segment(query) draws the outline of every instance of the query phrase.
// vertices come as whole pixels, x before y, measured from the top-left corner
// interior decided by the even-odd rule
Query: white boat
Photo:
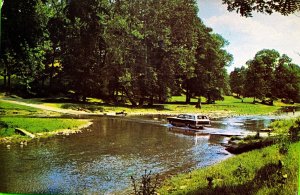
[[[184,126],[192,128],[203,128],[204,125],[210,125],[210,120],[208,116],[199,114],[180,114],[174,117],[169,117],[167,118],[168,122],[174,126]]]

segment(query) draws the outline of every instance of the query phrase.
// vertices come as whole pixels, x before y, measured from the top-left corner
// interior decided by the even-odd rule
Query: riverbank
[[[57,135],[65,135],[67,136],[71,134],[80,133],[83,129],[88,127],[92,124],[92,120],[82,119],[57,119],[41,118],[43,119],[37,118],[21,118],[22,124],[18,119],[14,118],[4,118],[2,117],[0,121],[2,127],[5,126],[5,131],[1,127],[0,143],[6,144],[11,143],[16,143],[26,141],[30,141],[34,139],[46,138]],[[24,129],[30,133],[34,134],[34,138],[17,134],[15,132],[16,128]]]
[[[48,137],[59,134],[65,134],[78,133],[82,129],[87,127],[92,124],[91,120],[82,119],[62,118],[57,118],[62,116],[58,113],[36,108],[30,106],[17,104],[13,102],[0,101],[0,109],[1,113],[0,124],[0,143],[8,143],[26,141],[31,140],[32,138],[25,136],[20,135],[15,132],[15,129],[18,128],[24,129],[30,133],[34,134],[35,139],[43,138],[44,137]]]
[[[192,173],[178,175],[166,181],[163,187],[159,190],[159,194],[239,194],[243,193],[248,194],[296,194],[298,189],[299,152],[300,142],[289,145],[287,154],[281,154],[278,149],[278,145],[271,146],[260,150],[256,150],[232,157],[218,164],[190,172]]]
[[[193,171],[189,173],[179,175],[165,181],[162,187],[158,190],[159,194],[239,194],[243,193],[248,194],[297,194],[299,187],[299,153],[300,145],[299,138],[300,118],[288,120],[276,121],[270,125],[276,133],[281,135],[281,139],[277,140],[277,144],[237,155],[215,165]]]
[[[181,113],[202,113],[207,115],[211,118],[217,118],[238,116],[245,115],[272,115],[280,113],[284,107],[295,106],[299,106],[299,104],[292,105],[283,103],[279,101],[274,101],[274,105],[270,106],[258,103],[253,104],[251,98],[244,98],[242,102],[241,100],[230,96],[225,96],[223,101],[218,101],[214,104],[202,104],[201,109],[195,107],[194,103],[188,104],[184,104],[183,100],[183,96],[175,96],[168,102],[164,104],[156,104],[152,106],[134,107],[127,105],[113,105],[105,104],[99,100],[89,99],[85,103],[79,102],[74,102],[67,98],[43,99],[25,99],[14,97],[0,96],[0,101],[21,106],[25,106],[49,112],[49,115],[57,114],[82,115],[100,116],[107,115],[111,116],[127,114],[128,115],[175,115]],[[294,115],[300,115],[300,112],[296,112]],[[285,112],[291,115],[293,112]]]

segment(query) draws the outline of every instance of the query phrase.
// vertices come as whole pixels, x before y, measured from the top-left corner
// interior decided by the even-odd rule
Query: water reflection
[[[103,117],[95,120],[93,125],[81,134],[76,134],[66,137],[60,136],[53,138],[30,142],[27,146],[22,148],[18,145],[13,145],[9,150],[4,146],[0,146],[0,192],[27,193],[52,193],[57,194],[110,193],[123,190],[131,186],[130,175],[140,176],[146,168],[154,173],[167,174],[172,174],[210,165],[230,156],[220,144],[229,138],[218,133],[231,132],[242,133],[265,125],[264,121],[245,118],[224,119],[213,122],[211,127],[205,129],[209,134],[194,137],[182,135],[168,131],[168,126],[159,124],[165,123],[164,118],[150,122],[125,118],[109,118]]]

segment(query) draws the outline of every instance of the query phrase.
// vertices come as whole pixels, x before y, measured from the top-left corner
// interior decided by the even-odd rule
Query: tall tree
[[[96,95],[101,96],[102,92],[103,82],[101,78],[103,66],[104,66],[106,51],[106,45],[103,38],[103,34],[105,22],[105,18],[107,14],[107,6],[108,2],[105,0],[101,1],[93,0],[82,1],[78,0],[72,0],[66,8],[66,13],[67,17],[66,24],[66,35],[61,49],[63,50],[62,61],[65,81],[69,89],[73,90],[77,95],[78,98],[84,101],[88,95]]]
[[[299,102],[300,100],[300,67],[292,63],[292,61],[288,56],[284,55],[280,58],[278,65],[275,70],[274,75],[274,80],[272,84],[272,93],[278,98],[285,99],[289,101],[291,100],[295,102]]]
[[[44,67],[43,60],[44,57],[43,52],[48,45],[44,38],[42,18],[38,10],[41,1],[27,0],[17,0],[15,1],[6,1],[2,9],[2,24],[3,26],[1,52],[5,55],[1,55],[2,63],[3,67],[4,83],[9,90],[10,86],[10,80],[12,75],[16,75],[20,80],[27,91],[30,91],[30,84]]]
[[[264,50],[258,51],[253,60],[249,60],[247,63],[248,67],[246,75],[246,80],[247,84],[245,84],[245,96],[250,97],[254,97],[254,102],[256,98],[263,99],[267,97],[272,98],[273,98],[272,91],[272,84],[274,75],[274,71],[276,67],[280,55],[276,50],[272,50],[266,49]]]
[[[197,59],[197,63],[195,67],[195,77],[191,81],[193,84],[193,91],[195,95],[202,96],[206,97],[209,103],[222,98],[221,94],[223,89],[227,87],[226,81],[227,73],[225,68],[231,63],[232,59],[232,55],[228,53],[223,49],[228,43],[224,38],[217,34],[213,34],[212,29],[206,27],[202,24],[201,30],[199,32],[198,40],[197,53],[196,57]]]

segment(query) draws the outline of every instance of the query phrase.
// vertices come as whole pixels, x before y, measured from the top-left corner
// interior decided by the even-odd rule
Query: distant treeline
[[[108,102],[120,103],[129,102],[134,105],[152,104],[156,101],[163,102],[172,95],[185,93],[187,104],[193,96],[205,96],[209,103],[222,98],[221,94],[230,94],[229,77],[226,71],[226,66],[229,66],[233,58],[224,48],[229,43],[221,36],[214,33],[211,28],[205,26],[197,14],[196,0],[98,0],[14,0],[5,2],[2,9],[1,59],[0,72],[3,78],[3,90],[10,92],[17,92],[27,96],[45,96],[61,94],[70,94],[74,98],[85,101],[87,97],[96,97]],[[12,86],[12,79],[16,84]]]
[[[255,56],[254,59],[250,60],[246,63],[246,67],[236,68],[230,74],[230,84],[232,92],[237,94],[237,96],[252,97],[257,98],[262,100],[266,103],[272,104],[274,99],[281,99],[287,102],[300,102],[300,67],[292,62],[292,60],[286,55],[281,55],[275,50],[270,50],[267,49],[259,51]]]

